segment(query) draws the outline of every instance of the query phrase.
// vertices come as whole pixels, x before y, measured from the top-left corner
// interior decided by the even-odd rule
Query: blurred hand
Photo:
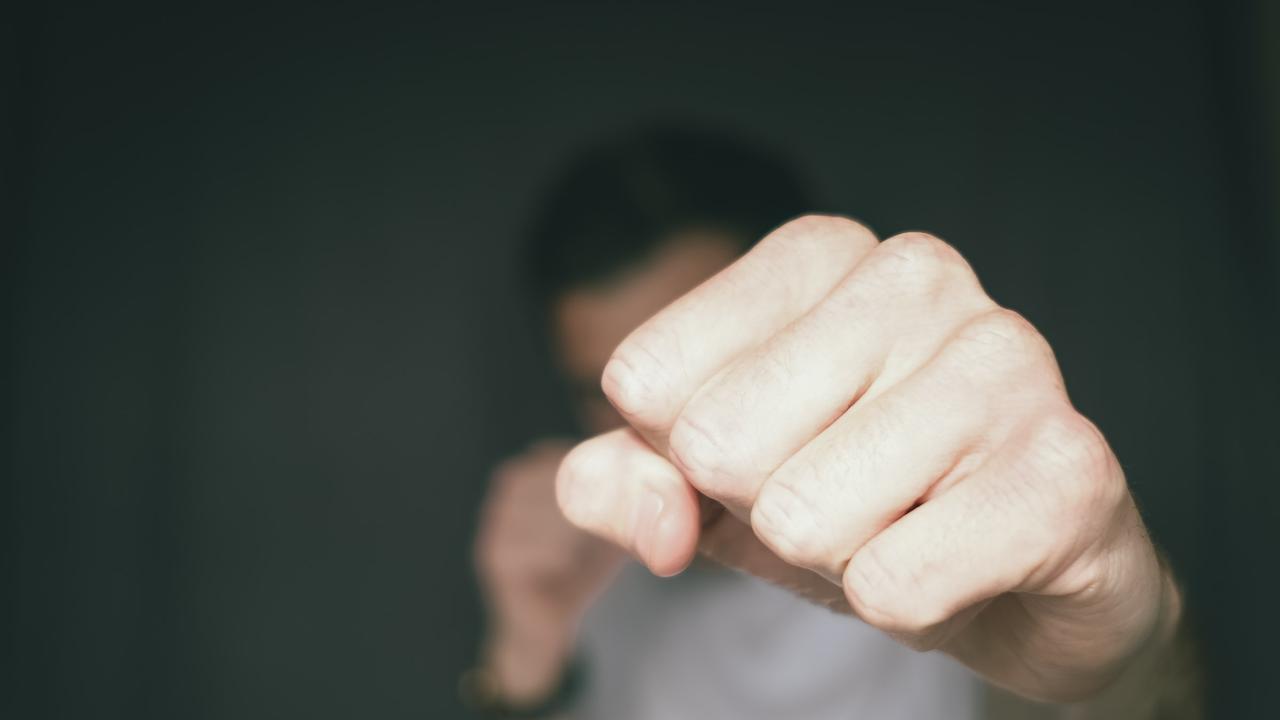
[[[1179,612],[1178,594],[1148,538],[1117,461],[1102,434],[1070,404],[1054,357],[1045,340],[1025,319],[990,300],[965,260],[941,239],[911,232],[882,242],[852,220],[812,216],[793,221],[770,235],[739,261],[652,318],[623,341],[604,372],[603,389],[632,427],[591,439],[574,450],[561,468],[559,503],[572,521],[633,551],[657,574],[668,575],[685,567],[696,550],[854,614],[915,648],[941,648],[996,683],[1028,697],[1049,700],[1087,698],[1116,677],[1134,658],[1167,635]]]
[[[570,447],[569,443],[545,441],[496,467],[482,508],[474,555],[481,588],[491,617],[485,651],[485,663],[506,699],[517,703],[534,702],[553,689],[574,648],[576,627],[592,599],[605,587],[624,556],[619,550],[570,525],[557,507],[555,495],[555,471]]]

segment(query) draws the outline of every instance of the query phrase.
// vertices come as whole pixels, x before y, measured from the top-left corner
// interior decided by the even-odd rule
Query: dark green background
[[[5,718],[447,717],[458,713],[453,684],[472,654],[480,624],[467,547],[487,467],[537,434],[567,427],[516,285],[515,243],[544,180],[573,146],[649,117],[691,117],[753,132],[792,152],[822,190],[825,210],[853,213],[883,233],[926,228],[964,250],[995,297],[1031,317],[1055,345],[1075,400],[1110,436],[1157,536],[1189,585],[1213,678],[1218,717],[1263,717],[1276,655],[1277,445],[1277,261],[1274,216],[1275,103],[1261,3],[907,3],[497,4],[166,6],[31,4],[12,10],[3,31],[4,283],[12,311],[7,314],[6,631]]]

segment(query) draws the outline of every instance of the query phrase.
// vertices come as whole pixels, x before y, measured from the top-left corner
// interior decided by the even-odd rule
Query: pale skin
[[[932,235],[906,234],[881,242],[862,226],[843,218],[810,216],[776,230],[746,255],[644,321],[611,351],[601,374],[603,392],[627,424],[578,445],[559,467],[558,504],[570,522],[629,551],[660,576],[682,571],[698,551],[874,625],[911,647],[945,651],[991,682],[1026,698],[1075,704],[1082,716],[1148,686],[1181,616],[1181,596],[1149,540],[1118,463],[1102,434],[1072,407],[1049,345],[1029,322],[991,301],[960,254]]]
[[[535,703],[553,687],[575,644],[577,625],[594,598],[608,585],[626,555],[621,549],[568,523],[556,505],[555,482],[557,467],[573,445],[563,440],[545,440],[501,464],[494,472],[482,511],[473,555],[490,618],[483,658],[507,698],[514,703]],[[694,228],[668,239],[654,256],[601,285],[576,288],[561,295],[552,307],[553,339],[561,371],[574,389],[574,405],[583,427],[601,434],[624,424],[600,390],[600,376],[613,351],[631,331],[672,301],[735,260],[737,244],[720,233]]]

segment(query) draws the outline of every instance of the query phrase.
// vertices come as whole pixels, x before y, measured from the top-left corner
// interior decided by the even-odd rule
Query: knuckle
[[[638,419],[652,418],[661,413],[673,385],[668,354],[659,349],[662,345],[659,334],[655,329],[643,327],[617,347],[606,366],[601,378],[601,389],[612,404],[625,415]]]
[[[1030,322],[1017,312],[1006,308],[997,308],[979,316],[968,324],[962,333],[962,337],[974,343],[1002,349],[1026,349],[1032,346],[1038,341],[1039,333]]]
[[[993,305],[967,262],[956,249],[944,241],[928,233],[912,232],[897,235],[881,243],[844,281],[830,297],[844,305],[857,307],[887,303],[902,304],[906,311],[905,318],[926,318],[963,317]]]
[[[1051,359],[1052,355],[1045,340],[1032,324],[1017,312],[1006,308],[997,308],[980,315],[966,324],[955,336],[953,345],[961,354],[963,361],[979,361],[985,365],[994,365],[1004,369],[1029,365],[1039,366]]]
[[[785,480],[785,476],[775,476],[763,487],[751,513],[751,524],[756,536],[781,558],[791,564],[809,568],[828,567],[834,560],[828,529],[828,523],[822,511],[809,494],[799,491],[795,484]]]
[[[869,624],[887,632],[912,636],[923,636],[931,629],[947,619],[949,613],[939,604],[930,601],[924,593],[919,578],[902,564],[893,562],[886,557],[878,545],[873,543],[864,547],[850,562],[843,579],[846,598],[859,616]]]
[[[835,217],[818,214],[806,214],[788,220],[778,227],[771,235],[784,240],[793,240],[799,238],[803,238],[817,234],[826,234],[831,232],[834,224],[839,221]]]
[[[879,241],[870,229],[854,220],[842,216],[813,214],[801,216],[786,222],[768,235],[760,244],[760,251],[771,257],[770,265],[784,268],[803,263],[801,258],[820,257],[837,267],[851,267],[857,259],[876,246]]]
[[[732,456],[726,445],[725,436],[718,423],[709,418],[709,414],[696,408],[689,408],[676,419],[669,437],[669,447],[672,458],[683,471],[691,484],[701,492],[717,499],[725,499],[734,489],[728,480],[734,475],[729,468]]]
[[[1043,477],[1059,492],[1061,501],[1060,511],[1071,518],[1076,518],[1119,505],[1125,493],[1124,485],[1113,470],[1110,449],[1104,437],[1095,425],[1071,408],[1063,408],[1049,412],[1040,420],[1033,435],[1031,451]]]
[[[914,278],[928,286],[941,281],[949,272],[967,266],[960,254],[949,244],[933,235],[921,232],[907,232],[889,238],[880,247],[880,269],[895,276]]]
[[[819,214],[806,214],[787,221],[771,234],[784,241],[793,242],[799,240],[842,240],[851,236],[862,236],[874,242],[874,235],[867,227],[856,221],[844,216]]]
[[[1094,425],[1073,409],[1063,408],[1050,411],[1041,418],[1036,428],[1033,443],[1038,456],[1050,467],[1075,474],[1100,475],[1106,471],[1108,464],[1108,449],[1104,438]]]

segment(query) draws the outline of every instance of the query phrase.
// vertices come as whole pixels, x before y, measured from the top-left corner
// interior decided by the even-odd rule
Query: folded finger
[[[671,432],[670,455],[697,489],[733,508],[748,507],[766,477],[853,405],[874,399],[867,391],[874,383],[884,390],[928,361],[963,322],[994,306],[959,253],[942,241],[919,232],[894,237],[877,246],[816,306],[766,342],[737,359],[696,393],[676,420]]]
[[[656,447],[665,451],[667,434],[677,415],[694,392],[735,357],[765,341],[824,297],[877,242],[873,234],[859,223],[839,217],[805,216],[778,228],[732,265],[675,302],[631,333],[615,351],[603,374],[602,386],[608,398],[633,427]]]

